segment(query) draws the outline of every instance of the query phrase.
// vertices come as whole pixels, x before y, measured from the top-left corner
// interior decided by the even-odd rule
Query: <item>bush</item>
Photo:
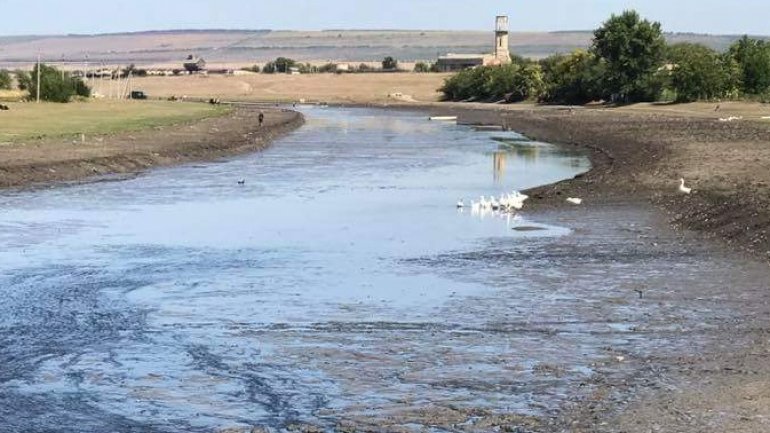
[[[0,89],[6,90],[10,90],[12,85],[12,81],[11,74],[6,70],[0,70]]]
[[[538,97],[543,89],[543,81],[541,67],[535,64],[524,66],[513,64],[504,66],[479,67],[463,71],[447,79],[440,90],[443,94],[445,100],[459,101],[472,100],[517,102]]]

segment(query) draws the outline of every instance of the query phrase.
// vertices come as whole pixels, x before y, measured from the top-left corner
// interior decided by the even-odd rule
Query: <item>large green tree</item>
[[[659,81],[656,73],[662,65],[666,44],[661,29],[660,23],[641,19],[636,11],[626,11],[619,15],[614,15],[594,32],[594,41],[591,51],[606,64],[604,80],[605,98],[623,102],[635,102],[656,100],[663,85]]]
[[[75,96],[81,96],[86,97],[90,96],[90,89],[81,79],[73,77],[67,72],[60,71],[54,67],[48,66],[44,64],[35,65],[31,73],[20,73],[17,77],[20,89],[27,90],[31,99],[37,99],[37,91],[38,67],[40,71],[40,99],[45,101],[67,103]]]
[[[731,46],[729,53],[732,58],[738,65],[740,69],[741,80],[741,84],[743,92],[749,94],[762,94],[770,91],[770,44],[764,41],[751,38],[745,36]]]
[[[671,67],[670,80],[671,88],[675,91],[677,102],[688,102],[724,98],[737,91],[736,77],[732,68],[733,64],[729,56],[721,55],[712,49],[699,44],[681,43],[669,47],[667,58]]]
[[[397,69],[398,67],[398,62],[395,58],[391,56],[388,56],[383,59],[382,64],[382,69],[388,71],[392,71]]]

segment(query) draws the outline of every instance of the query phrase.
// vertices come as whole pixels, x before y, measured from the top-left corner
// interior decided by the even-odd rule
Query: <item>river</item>
[[[700,306],[680,303],[635,306],[636,291],[676,274],[681,279],[701,282],[705,272],[715,275],[703,290],[717,290],[719,282],[752,271],[741,268],[724,274],[725,261],[674,242],[659,255],[642,251],[636,243],[648,244],[650,215],[620,208],[622,215],[586,214],[584,210],[515,216],[474,213],[454,208],[458,199],[495,195],[572,177],[590,168],[586,157],[543,143],[529,142],[517,134],[428,121],[424,114],[414,112],[314,107],[304,109],[308,123],[263,152],[223,161],[154,170],[134,178],[0,194],[0,431],[119,432],[213,431],[257,426],[279,430],[301,425],[324,428],[382,422],[408,429],[441,425],[470,426],[482,419],[519,420],[553,414],[596,372],[598,363],[622,362],[629,352],[671,343],[667,338],[642,342],[633,333],[639,322],[673,333]],[[609,238],[595,229],[608,223],[616,230]]]

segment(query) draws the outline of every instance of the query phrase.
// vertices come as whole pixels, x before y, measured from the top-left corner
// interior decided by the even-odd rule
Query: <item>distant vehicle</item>
[[[147,95],[142,91],[132,91],[129,96],[130,99],[143,100],[144,100],[148,99]]]

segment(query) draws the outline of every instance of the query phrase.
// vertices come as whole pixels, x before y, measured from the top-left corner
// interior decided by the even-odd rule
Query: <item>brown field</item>
[[[444,74],[416,74],[412,73],[382,74],[319,74],[307,75],[257,74],[245,76],[205,76],[151,77],[135,79],[132,88],[145,91],[151,98],[166,98],[172,96],[194,98],[218,98],[224,100],[285,102],[295,102],[303,99],[310,102],[352,103],[423,102],[435,102],[439,97],[437,90],[448,75]],[[393,96],[399,92],[403,97]]]
[[[381,61],[384,56],[393,56],[406,63],[434,60],[438,54],[455,53],[482,53],[491,51],[493,42],[491,29],[472,31],[327,30],[323,31],[193,30],[94,35],[0,37],[0,67],[30,67],[40,52],[45,62],[54,63],[64,60],[71,69],[83,69],[87,61],[92,68],[98,65],[126,65],[132,63],[145,67],[181,67],[182,60],[189,54],[197,54],[205,58],[213,68],[238,67],[254,64],[263,64],[280,56],[284,56],[311,63],[340,62],[366,62]],[[588,47],[593,33],[586,31],[550,32],[531,32],[515,31],[511,33],[510,46],[512,52],[528,57],[541,58],[557,52],[565,52]],[[722,50],[739,37],[729,35],[666,34],[671,42],[697,42]]]

